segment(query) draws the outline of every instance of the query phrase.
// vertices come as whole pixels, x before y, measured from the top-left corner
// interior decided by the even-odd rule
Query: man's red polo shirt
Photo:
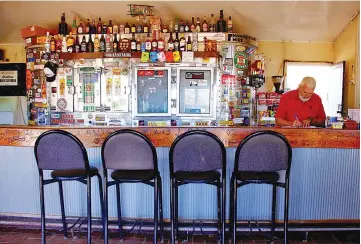
[[[275,117],[276,118],[284,119],[288,121],[294,121],[297,117],[300,122],[309,118],[326,120],[326,116],[322,102],[320,97],[316,94],[312,94],[311,98],[308,101],[304,102],[300,100],[298,90],[292,90],[282,95],[279,106],[276,112]]]

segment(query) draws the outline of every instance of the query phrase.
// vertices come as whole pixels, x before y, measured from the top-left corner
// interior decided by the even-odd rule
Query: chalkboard
[[[168,114],[168,95],[169,97],[168,90],[168,69],[160,69],[156,70],[137,70],[137,106],[138,114]]]
[[[0,64],[0,96],[26,96],[26,64],[24,63],[10,63],[6,64]],[[28,80],[29,78],[29,83],[31,83],[31,73],[29,70]]]

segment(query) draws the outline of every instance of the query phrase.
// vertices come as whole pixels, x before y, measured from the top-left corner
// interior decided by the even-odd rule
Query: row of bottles
[[[185,22],[181,19],[179,23],[177,17],[175,20],[174,25],[172,20],[168,24],[164,23],[161,27],[161,31],[164,33],[174,32],[178,32],[182,33],[187,32],[233,32],[233,23],[230,15],[228,21],[224,20],[223,10],[220,10],[220,17],[218,21],[215,21],[214,15],[212,13],[209,23],[206,16],[203,17],[203,23],[198,16],[196,19],[193,16],[191,22],[187,20]],[[73,35],[80,34],[124,34],[133,33],[148,33],[152,31],[147,22],[143,25],[139,20],[137,24],[130,25],[127,21],[125,25],[121,24],[122,25],[113,24],[111,19],[108,24],[105,22],[102,23],[102,19],[99,17],[97,25],[94,18],[91,23],[89,18],[86,23],[87,24],[83,24],[81,19],[79,25],[77,25],[76,18],[74,15],[72,26],[70,30]],[[62,13],[61,20],[59,24],[59,34],[66,36],[69,32],[68,26],[65,20],[65,13]]]
[[[120,52],[124,51],[120,46],[124,43],[117,39],[118,34],[99,34],[77,35],[74,37],[70,31],[69,36],[56,35],[51,37],[48,34],[45,46],[46,52],[55,53],[63,53],[70,52],[68,53],[95,52]],[[169,33],[169,38],[165,38],[164,34],[153,31],[153,37],[151,38],[149,32],[146,38],[144,36],[133,34],[130,43],[130,49],[125,51],[135,52],[148,52],[155,51],[159,52],[164,51],[194,51],[191,36],[186,39],[183,33]],[[80,39],[79,36],[83,36]]]

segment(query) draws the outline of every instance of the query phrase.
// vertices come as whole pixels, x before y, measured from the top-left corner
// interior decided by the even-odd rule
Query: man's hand
[[[305,127],[309,127],[311,123],[311,121],[309,120],[303,120],[302,122],[302,126]]]
[[[292,126],[295,127],[301,127],[302,125],[302,124],[299,120],[295,120],[294,122],[293,120]]]

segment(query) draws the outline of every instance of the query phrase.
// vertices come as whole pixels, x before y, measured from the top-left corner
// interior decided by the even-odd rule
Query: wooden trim
[[[271,130],[276,131],[284,135],[289,141],[293,148],[339,148],[360,149],[360,130],[340,130],[324,129],[276,128],[268,128],[262,127],[258,128],[246,127],[245,128],[239,127],[133,127],[131,128],[144,134],[151,140],[156,147],[170,147],[177,136],[187,131],[197,129],[206,130],[218,136],[222,141],[226,147],[237,147],[241,140],[251,133],[262,130]],[[100,147],[106,137],[115,130],[123,129],[127,127],[89,127],[43,126],[0,126],[0,146],[17,146],[30,147],[34,146],[35,141],[40,134],[50,129],[62,129],[68,131],[76,136],[83,142],[86,147]]]

